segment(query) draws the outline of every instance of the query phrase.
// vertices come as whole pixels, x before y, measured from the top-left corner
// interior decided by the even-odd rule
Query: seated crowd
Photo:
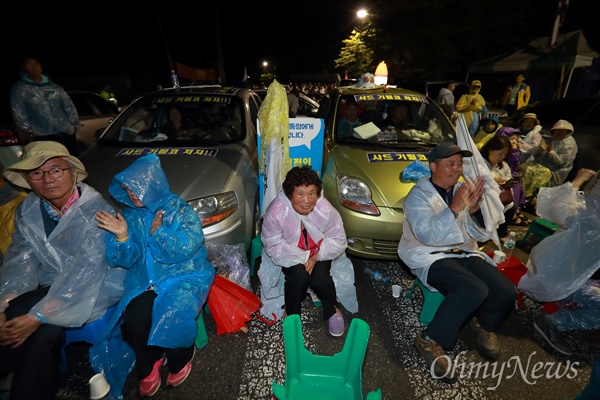
[[[11,243],[2,249],[4,258],[0,273],[0,378],[11,377],[10,399],[53,399],[59,387],[59,361],[67,327],[80,327],[101,317],[110,306],[118,306],[102,341],[90,348],[90,360],[95,370],[106,373],[114,395],[121,396],[124,376],[135,370],[141,396],[154,396],[161,384],[160,368],[168,369],[166,384],[174,387],[183,383],[191,372],[197,319],[212,284],[215,272],[207,257],[201,223],[191,207],[171,191],[157,155],[142,156],[113,178],[108,192],[126,207],[119,213],[95,189],[82,182],[88,176],[83,164],[58,142],[36,141],[27,145],[22,159],[3,170],[8,183],[31,192],[26,196],[11,191],[11,201],[18,197]],[[546,281],[542,295],[532,289],[556,253],[565,254],[578,244],[598,249],[600,186],[595,185],[582,201],[575,195],[597,172],[582,168],[571,182],[565,182],[577,151],[571,123],[560,119],[552,128],[549,140],[533,140],[529,135],[539,133],[534,127],[525,135],[522,130],[489,125],[480,151],[498,188],[510,192],[502,204],[506,223],[497,228],[498,237],[506,236],[508,225],[525,223],[521,208],[539,195],[542,216],[562,225],[563,231],[541,241],[531,252],[530,262],[536,266],[517,286],[506,277],[479,245],[493,239],[495,232],[486,229],[481,204],[489,183],[481,176],[463,180],[463,160],[475,154],[447,141],[439,144],[427,154],[431,174],[418,180],[407,196],[404,206],[403,233],[396,252],[425,288],[445,296],[433,319],[413,340],[433,378],[449,383],[457,382],[450,359],[444,352],[453,349],[465,324],[474,331],[476,349],[485,360],[496,361],[501,357],[501,344],[496,334],[513,309],[519,289],[539,301],[561,301],[583,303],[587,293],[597,287],[598,259],[576,262],[566,267],[578,271],[568,290],[559,291],[554,287],[566,283],[563,275]],[[307,292],[322,302],[323,320],[331,337],[341,337],[348,323],[343,314],[359,312],[352,263],[345,253],[347,242],[341,216],[323,194],[323,184],[311,166],[297,166],[288,170],[278,196],[267,207],[262,227],[262,262],[258,274],[263,314],[280,317],[301,313],[301,304]],[[571,355],[573,350],[555,337],[597,313],[597,297],[582,312],[535,320],[534,328],[560,352]],[[187,129],[179,110],[172,108],[163,132],[177,136]],[[551,201],[574,202],[571,214],[563,216],[547,212]],[[400,107],[389,115],[388,126],[402,124],[404,110]],[[346,104],[348,124],[357,119],[355,104]],[[35,357],[29,364],[18,361]],[[176,335],[167,329],[176,326]]]

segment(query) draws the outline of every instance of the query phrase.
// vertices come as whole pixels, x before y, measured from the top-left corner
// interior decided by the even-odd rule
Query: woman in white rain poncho
[[[352,262],[345,256],[347,241],[341,217],[337,211],[322,194],[322,184],[315,171],[309,166],[291,168],[283,184],[283,189],[268,207],[263,221],[261,237],[263,245],[262,260],[258,274],[261,284],[261,300],[263,304],[261,311],[265,316],[275,314],[279,319],[283,313],[282,308],[285,304],[287,314],[300,314],[300,304],[307,289],[311,288],[323,303],[323,318],[329,321],[330,332],[334,337],[343,334],[344,324],[343,318],[338,308],[337,299],[349,311],[354,313],[358,311]],[[329,286],[332,279],[334,287]]]

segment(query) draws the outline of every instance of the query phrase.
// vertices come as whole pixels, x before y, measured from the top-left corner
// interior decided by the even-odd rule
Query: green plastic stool
[[[555,224],[543,218],[535,218],[532,222],[523,238],[516,243],[516,247],[521,250],[529,253],[533,247],[546,237],[550,236],[556,232],[558,225]]]
[[[262,243],[260,235],[258,235],[252,240],[251,244],[250,267],[250,274],[252,277],[255,273],[255,264],[256,258],[260,257],[262,253]]]
[[[316,355],[305,348],[300,316],[294,313],[286,317],[283,322],[283,331],[286,365],[285,384],[281,385],[273,381],[272,385],[274,397],[278,400],[310,399],[315,400],[363,400],[362,389],[362,367],[370,333],[370,327],[366,322],[358,318],[352,319],[342,351],[331,356]],[[366,400],[380,400],[382,395],[380,388],[367,394]]]
[[[445,297],[439,292],[433,292],[426,288],[421,281],[416,277],[409,292],[407,293],[406,298],[410,298],[413,294],[416,287],[419,287],[423,295],[423,306],[420,315],[419,319],[422,325],[427,326],[431,321],[434,317],[437,310]]]
[[[208,336],[203,316],[203,309],[201,309],[200,313],[197,319],[197,335],[195,340],[195,344],[198,349],[200,349],[206,346],[208,342]]]

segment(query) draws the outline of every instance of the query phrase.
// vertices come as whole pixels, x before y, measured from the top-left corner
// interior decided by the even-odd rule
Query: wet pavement
[[[384,399],[485,399],[520,400],[532,398],[555,399],[571,399],[583,389],[589,378],[592,364],[600,350],[600,338],[596,332],[573,332],[565,336],[577,354],[565,357],[549,346],[533,328],[532,320],[542,312],[542,305],[525,298],[523,309],[514,309],[497,334],[503,351],[498,363],[488,363],[480,357],[475,348],[475,335],[468,326],[463,327],[456,348],[446,353],[460,366],[462,375],[456,384],[450,385],[432,379],[414,346],[414,338],[423,328],[418,319],[423,300],[419,290],[407,300],[406,295],[414,280],[408,269],[399,262],[388,262],[353,259],[360,310],[355,314],[345,313],[346,329],[352,318],[361,318],[369,324],[371,331],[362,371],[363,394],[381,388]],[[248,324],[249,332],[216,335],[216,327],[210,314],[205,314],[205,321],[209,337],[208,345],[196,352],[191,374],[181,386],[174,388],[164,386],[167,373],[164,367],[162,373],[163,385],[153,399],[227,399],[272,400],[272,382],[284,383],[285,371],[282,328],[280,321],[270,326],[255,318]],[[346,337],[333,338],[328,333],[326,322],[322,319],[321,308],[315,307],[308,295],[303,304],[302,322],[306,347],[316,354],[331,355],[341,351]],[[62,383],[58,399],[89,399],[88,381],[94,374],[88,362],[87,345],[77,343],[66,348],[69,372]],[[365,265],[378,269],[392,282],[402,286],[402,294],[399,299],[392,296],[390,284],[374,281],[363,272]],[[130,374],[123,394],[125,399],[139,399],[138,384],[134,374]],[[515,254],[523,263],[527,261],[528,254],[516,248]],[[528,227],[513,227],[520,239]],[[252,276],[251,281],[254,291],[258,293],[257,278]],[[485,249],[495,249],[492,242],[484,244]]]

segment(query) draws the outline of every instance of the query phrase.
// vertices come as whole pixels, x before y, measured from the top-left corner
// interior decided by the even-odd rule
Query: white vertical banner
[[[492,232],[492,239],[499,249],[503,249],[497,233],[497,229],[499,225],[505,222],[504,213],[504,207],[500,199],[500,189],[498,185],[495,181],[487,164],[469,133],[464,116],[461,114],[457,120],[457,144],[461,149],[471,151],[474,156],[463,158],[463,174],[465,178],[474,181],[477,176],[482,176],[485,180],[485,189],[480,206],[484,219],[486,231]]]

